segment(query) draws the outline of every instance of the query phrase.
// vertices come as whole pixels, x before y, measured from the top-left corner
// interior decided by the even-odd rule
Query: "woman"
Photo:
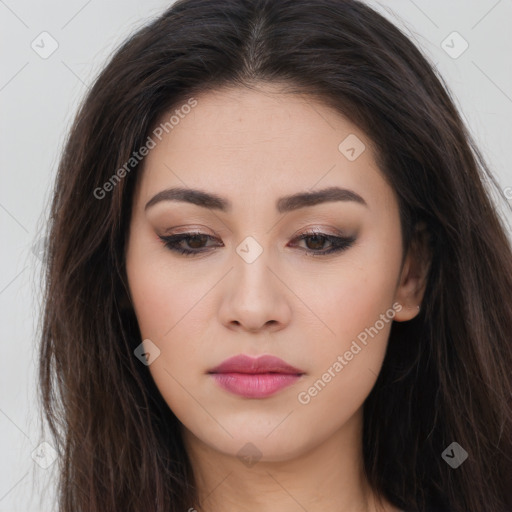
[[[280,510],[504,512],[511,509],[512,396],[512,251],[485,184],[497,186],[439,78],[421,53],[395,26],[367,6],[354,0],[181,0],[124,43],[94,83],[76,117],[60,163],[49,227],[45,312],[40,355],[40,385],[44,413],[60,452],[59,506],[61,511],[188,511]]]

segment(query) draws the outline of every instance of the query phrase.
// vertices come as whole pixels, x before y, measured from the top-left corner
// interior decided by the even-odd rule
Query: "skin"
[[[374,385],[382,365],[392,321],[407,321],[416,316],[424,292],[426,270],[412,249],[401,268],[402,243],[397,198],[377,167],[369,138],[339,113],[308,97],[281,93],[277,86],[265,84],[257,90],[226,88],[196,96],[197,104],[149,153],[135,192],[126,259],[129,289],[143,339],[150,340],[161,352],[148,368],[161,394],[182,424],[182,433],[200,491],[200,503],[189,504],[200,512],[299,511],[398,511],[384,498],[380,508],[365,478],[362,463],[362,433],[363,403]],[[298,382],[264,399],[242,398],[220,388],[206,372],[236,354],[273,354],[305,372]],[[366,201],[367,207],[354,201],[330,201],[279,215],[274,204],[280,196],[337,186],[353,190]],[[299,393],[309,389],[365,329],[373,325],[389,309],[395,315],[306,405],[298,400]],[[160,191],[175,186],[197,188],[231,200],[232,210],[223,212],[180,201],[162,201],[144,210],[146,203]],[[195,230],[214,237],[198,243],[181,242],[181,247],[209,250],[196,256],[184,256],[167,249],[158,236]],[[296,239],[314,227],[326,234],[356,236],[354,244],[343,251],[321,257],[305,253],[331,248],[330,240]],[[367,145],[358,158],[351,162],[337,147],[351,133]],[[248,235],[254,238],[264,251],[251,263],[246,262],[235,250]],[[256,447],[259,459],[251,466],[236,454],[249,442]],[[392,309],[395,302],[402,306],[400,312]]]

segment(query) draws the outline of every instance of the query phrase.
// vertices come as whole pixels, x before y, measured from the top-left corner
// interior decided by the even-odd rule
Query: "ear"
[[[406,321],[410,320],[419,314],[423,297],[426,287],[428,274],[431,262],[430,235],[428,231],[426,223],[422,221],[416,224],[407,255],[403,265],[397,288],[395,294],[395,301],[402,305],[402,309],[396,312],[394,319],[396,321]]]

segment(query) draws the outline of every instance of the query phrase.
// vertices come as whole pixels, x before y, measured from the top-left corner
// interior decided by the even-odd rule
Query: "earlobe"
[[[429,242],[429,234],[425,222],[417,224],[401,274],[398,286],[395,295],[395,300],[402,305],[402,309],[396,312],[394,321],[408,321],[415,317],[419,314],[427,282],[427,278],[431,260],[431,256]]]
[[[398,307],[393,320],[401,322],[410,320],[418,315],[422,307],[418,305],[414,306],[410,305],[404,305],[400,304],[401,308],[399,310]]]

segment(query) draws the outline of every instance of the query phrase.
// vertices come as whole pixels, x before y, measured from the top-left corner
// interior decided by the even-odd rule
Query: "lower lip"
[[[265,373],[259,374],[225,373],[211,374],[214,379],[220,387],[237,395],[247,398],[265,398],[295,383],[301,376],[297,374]]]

